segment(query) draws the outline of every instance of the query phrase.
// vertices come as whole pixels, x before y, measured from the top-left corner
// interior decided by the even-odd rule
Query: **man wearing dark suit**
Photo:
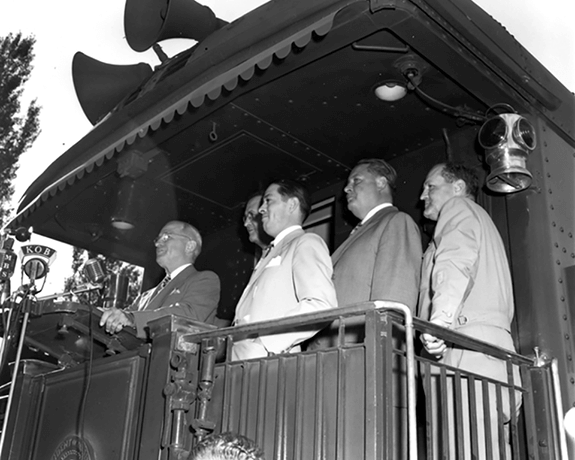
[[[199,322],[210,323],[214,322],[220,295],[220,280],[214,272],[195,270],[194,263],[201,251],[202,241],[201,236],[195,227],[183,222],[171,221],[164,226],[154,241],[156,249],[156,261],[166,272],[166,276],[160,285],[141,294],[130,307],[124,310],[114,308],[103,312],[99,325],[104,327],[108,333],[116,333],[127,326],[136,328],[139,337],[146,338],[145,328],[148,322],[157,318],[174,314],[182,316]]]
[[[281,180],[273,183],[266,189],[259,211],[262,215],[262,221],[265,232],[274,238],[269,251],[257,264],[236,308],[234,324],[238,325],[286,317],[333,308],[337,306],[336,296],[332,280],[332,267],[327,246],[318,235],[304,232],[301,225],[309,214],[311,206],[309,195],[302,185],[293,181]],[[311,329],[301,332],[270,335],[242,340],[234,343],[232,350],[232,359],[249,359],[287,352],[296,352],[300,350],[299,343],[314,335],[318,329]]]
[[[417,303],[422,255],[422,247],[419,229],[411,217],[393,206],[393,193],[397,176],[393,167],[382,159],[365,159],[360,161],[352,171],[344,190],[346,194],[348,208],[360,221],[348,237],[337,249],[332,256],[334,271],[334,283],[340,307],[373,300],[383,300],[388,305],[402,304],[408,307],[415,313]],[[329,329],[322,333],[314,343],[309,346],[313,349],[324,348],[335,344],[333,335]],[[354,342],[361,338],[351,331],[346,337],[346,342]]]
[[[419,286],[422,252],[420,230],[411,217],[393,205],[393,196],[397,175],[393,167],[381,159],[363,159],[352,170],[344,190],[346,194],[348,208],[360,221],[348,237],[337,249],[332,256],[334,271],[334,283],[340,307],[373,300],[382,300],[386,306],[405,305],[415,314]],[[404,363],[395,359],[389,364],[393,369],[392,391],[395,429],[394,458],[405,458],[407,450],[407,407]],[[314,350],[336,345],[337,323],[321,331],[307,348]],[[345,343],[357,343],[363,340],[363,324],[355,325],[347,321]],[[395,330],[393,343],[396,348],[404,348],[405,341],[399,330]]]
[[[435,165],[428,173],[421,198],[425,203],[424,216],[437,222],[432,240],[424,256],[418,314],[419,318],[515,352],[510,330],[514,311],[513,291],[509,267],[501,236],[487,212],[474,201],[479,184],[475,172],[462,165],[450,163]],[[508,380],[506,363],[480,353],[449,345],[442,340],[429,334],[422,334],[422,341],[427,351],[442,363],[504,382]],[[455,459],[455,452],[463,452],[460,458],[472,458],[470,432],[470,409],[464,404],[462,416],[463,446],[456,447],[455,430],[450,430],[449,445],[437,448],[442,436],[438,432],[434,437],[434,458],[450,453]],[[477,408],[474,412],[478,434],[478,459],[488,458],[485,446],[484,413],[482,406],[483,388],[477,380],[476,385]],[[494,385],[489,385],[491,430],[492,458],[501,458],[495,390]],[[520,408],[520,396],[516,395],[516,407],[510,408],[509,392],[503,389],[502,394],[503,422],[509,422],[511,411]],[[467,378],[461,377],[463,401],[467,401]],[[508,452],[506,458],[510,458],[508,432],[508,426],[504,424],[505,440]],[[514,383],[519,386],[521,380],[515,368]],[[456,423],[449,409],[448,421],[452,427]],[[448,393],[453,377],[448,373],[447,381]],[[437,393],[431,390],[431,400],[435,404]],[[446,403],[452,407],[452,398],[448,397]]]

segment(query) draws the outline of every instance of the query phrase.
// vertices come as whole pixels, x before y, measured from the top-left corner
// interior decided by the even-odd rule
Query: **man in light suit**
[[[475,172],[461,165],[449,163],[434,166],[428,173],[421,198],[425,203],[424,216],[437,222],[432,241],[424,255],[418,312],[419,318],[515,352],[510,331],[514,310],[511,276],[503,242],[497,229],[487,212],[475,202],[478,180]],[[508,382],[506,364],[501,361],[476,352],[453,346],[449,346],[442,340],[429,334],[422,334],[422,341],[426,350],[442,363],[504,382]],[[498,416],[495,404],[495,388],[490,384],[490,414],[493,458],[500,458],[498,435]],[[483,412],[481,405],[483,387],[476,381],[478,408],[475,412],[479,439],[479,458],[486,458]],[[462,458],[471,458],[469,424],[470,415],[465,404],[463,418],[464,442]],[[508,422],[512,411],[520,407],[520,397],[516,394],[515,407],[510,408],[510,393],[503,388],[503,421]],[[436,447],[441,434],[434,436],[437,459],[449,451],[455,459],[455,430],[450,430],[450,446]],[[462,378],[463,401],[467,401],[466,395],[468,391],[466,379]],[[449,409],[448,423],[455,427],[453,413]],[[514,384],[520,385],[519,375],[515,371]],[[431,390],[432,401],[438,396]],[[452,399],[448,397],[447,403],[453,405]],[[448,385],[453,384],[448,377]]]
[[[130,307],[124,310],[114,308],[103,312],[100,323],[110,334],[116,333],[127,326],[136,328],[138,337],[146,338],[145,327],[150,320],[173,314],[182,316],[199,322],[214,323],[220,295],[220,280],[214,272],[195,270],[194,263],[201,251],[202,241],[201,236],[195,227],[181,221],[171,221],[164,226],[154,241],[156,249],[156,261],[166,272],[166,276],[160,285],[141,294]]]
[[[265,232],[274,238],[269,251],[258,263],[236,307],[234,324],[238,325],[280,318],[334,308],[338,305],[332,279],[332,267],[327,247],[323,240],[317,235],[304,232],[301,225],[310,213],[310,197],[302,185],[294,181],[280,180],[271,184],[266,190],[259,210]],[[243,340],[234,343],[232,350],[232,359],[247,359],[267,356],[273,354],[299,351],[299,343],[315,334],[317,329],[302,332],[278,334]]]

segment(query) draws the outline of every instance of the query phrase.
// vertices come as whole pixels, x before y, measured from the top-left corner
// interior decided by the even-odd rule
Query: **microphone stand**
[[[22,351],[24,344],[26,330],[32,303],[36,300],[32,297],[41,290],[36,287],[36,280],[45,276],[48,270],[48,264],[41,259],[35,258],[30,260],[23,265],[23,270],[28,276],[30,282],[21,286],[15,295],[15,301],[11,302],[12,306],[10,313],[15,315],[17,322],[21,312],[24,312],[12,375],[6,409],[4,415],[0,440],[0,456],[3,456],[4,446],[6,441],[7,429],[11,411],[16,382],[18,375]],[[4,335],[8,338],[10,332],[11,324],[10,323]],[[3,343],[3,351],[7,344]],[[20,302],[16,301],[20,298]]]
[[[23,293],[23,297],[20,303],[13,302],[13,306],[10,311],[9,316],[16,310],[19,310],[16,314],[18,318],[20,312],[24,310],[24,314],[17,348],[16,355],[10,386],[9,394],[2,427],[2,431],[0,439],[0,455],[2,455],[4,447],[8,423],[10,415],[15,386],[18,375],[20,361],[25,338],[26,331],[30,310],[30,305],[31,301],[29,297],[35,282],[32,282]],[[3,353],[8,341],[8,340],[4,340],[3,347]],[[8,330],[4,332],[9,332],[9,328]]]

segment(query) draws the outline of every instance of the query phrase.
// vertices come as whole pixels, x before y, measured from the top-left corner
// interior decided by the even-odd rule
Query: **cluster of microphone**
[[[108,274],[103,265],[101,260],[96,257],[85,262],[82,273],[88,282],[92,285],[99,287],[104,287],[103,309],[116,308],[122,309],[127,306],[128,284],[128,277],[124,272]]]

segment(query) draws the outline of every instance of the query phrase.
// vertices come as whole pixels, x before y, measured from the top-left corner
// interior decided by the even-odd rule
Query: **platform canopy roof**
[[[517,111],[542,117],[573,144],[573,96],[495,21],[469,0],[274,0],[217,30],[191,48],[163,62],[94,126],[93,130],[63,154],[33,182],[23,196],[11,227],[30,226],[45,236],[144,265],[152,239],[164,222],[173,218],[188,220],[207,236],[238,223],[247,196],[273,178],[281,176],[305,181],[313,193],[342,182],[358,159],[375,156],[391,160],[434,143],[443,143],[446,135],[465,129],[476,129],[478,122],[461,114],[483,117],[489,107],[501,103],[511,104]],[[395,83],[409,87],[406,96],[394,102],[383,101],[374,96],[376,86]],[[116,212],[130,212],[134,227],[126,231],[110,225]],[[408,73],[431,99],[427,99],[409,86]]]

